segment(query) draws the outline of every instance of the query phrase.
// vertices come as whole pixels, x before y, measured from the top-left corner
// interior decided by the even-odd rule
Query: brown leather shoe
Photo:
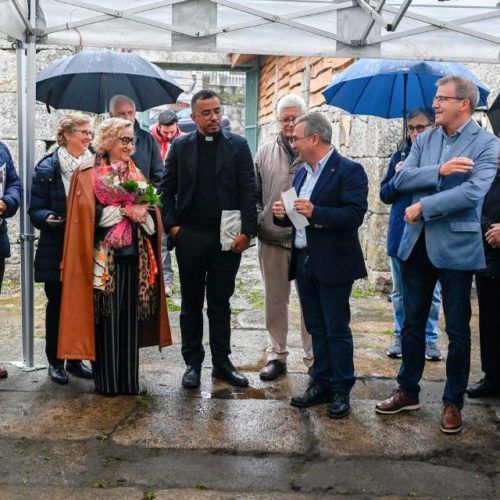
[[[8,374],[6,367],[0,366],[0,379],[5,378],[7,378]]]
[[[401,390],[397,390],[393,396],[383,401],[377,403],[375,407],[375,411],[380,414],[387,414],[389,415],[398,413],[404,411],[418,410],[420,408],[419,401],[411,399],[404,394]]]
[[[462,421],[461,411],[454,405],[449,403],[444,405],[442,413],[440,425],[440,429],[443,433],[452,434],[457,433],[461,431],[463,426]]]
[[[260,373],[260,377],[262,380],[269,381],[274,380],[287,371],[287,367],[286,363],[284,363],[278,360],[271,360],[261,369]]]

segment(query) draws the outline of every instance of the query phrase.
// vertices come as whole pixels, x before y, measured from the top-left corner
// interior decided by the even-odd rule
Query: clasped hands
[[[486,242],[492,247],[495,248],[500,248],[500,223],[495,223],[489,226],[489,228],[485,235]]]
[[[130,219],[133,223],[141,224],[145,223],[148,215],[149,205],[145,204],[132,204],[124,207],[125,212],[125,216]]]

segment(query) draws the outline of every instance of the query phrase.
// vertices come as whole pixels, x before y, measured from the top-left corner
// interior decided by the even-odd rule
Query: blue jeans
[[[398,257],[390,256],[393,287],[391,298],[393,310],[394,324],[394,337],[400,337],[404,319],[403,294],[403,286],[401,272],[401,265],[402,261]],[[441,287],[439,281],[435,285],[430,311],[428,315],[426,326],[426,342],[437,342],[439,332],[438,327],[438,321],[441,302]]]
[[[449,340],[446,367],[447,379],[442,402],[455,404],[460,410],[463,406],[463,396],[467,387],[470,367],[470,355],[471,337],[470,326],[471,310],[470,297],[473,272],[434,268],[427,255],[424,233],[422,233],[408,260],[403,262],[401,266],[404,290],[404,308],[405,318],[402,330],[402,362],[397,380],[401,390],[409,397],[417,400],[420,391],[419,382],[423,373],[425,362],[425,326],[437,280],[441,282],[444,315],[446,323],[446,330]]]
[[[352,287],[352,282],[344,284],[331,286],[320,283],[312,275],[308,262],[308,257],[305,253],[301,252],[297,254],[296,280],[306,328],[311,335],[314,358],[312,374],[313,382],[319,386],[331,388],[334,392],[349,393],[355,382],[353,355],[353,342],[351,330],[349,326],[350,318],[349,299]]]

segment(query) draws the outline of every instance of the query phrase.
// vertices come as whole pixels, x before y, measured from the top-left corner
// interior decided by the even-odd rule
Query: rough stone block
[[[367,253],[367,261],[369,269],[376,271],[389,271],[389,260],[386,251],[386,239],[388,223],[388,215],[374,214],[370,218],[370,223],[368,236]]]
[[[389,214],[390,210],[390,206],[383,203],[380,199],[379,193],[380,189],[380,185],[385,173],[388,164],[388,160],[384,158],[366,158],[362,159],[358,159],[364,168],[368,178],[369,187],[368,198],[368,211],[379,214]]]
[[[11,92],[2,92],[0,95],[0,140],[11,139],[17,139],[17,105],[16,94]]]
[[[16,92],[17,73],[16,54],[14,48],[9,50],[0,50],[0,92]]]
[[[351,126],[351,133],[349,141],[348,156],[353,159],[361,158],[369,156],[373,156],[370,145],[368,142],[368,136],[369,130],[367,117],[352,117]]]

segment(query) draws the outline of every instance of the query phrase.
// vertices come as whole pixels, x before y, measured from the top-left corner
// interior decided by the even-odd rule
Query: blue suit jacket
[[[357,231],[362,222],[367,209],[368,182],[366,174],[362,166],[343,157],[335,149],[326,163],[311,195],[310,201],[315,207],[306,230],[309,264],[314,277],[321,283],[328,285],[347,283],[366,276],[366,269]],[[303,165],[296,172],[293,185],[299,194],[307,173]],[[289,277],[292,281],[295,277],[295,261],[296,253],[293,249]],[[282,226],[292,226],[290,220],[286,217],[282,220],[274,218],[275,224]],[[295,230],[293,230],[292,243],[295,237]]]
[[[474,160],[474,166],[471,172],[466,174],[455,174],[443,177],[439,175],[439,164],[442,136],[441,128],[435,128],[418,136],[402,169],[395,176],[395,187],[399,192],[413,192],[413,203],[420,201],[422,206],[422,218],[417,224],[406,224],[398,253],[402,260],[408,260],[421,231],[425,227],[427,253],[433,265],[439,268],[457,270],[474,270],[484,268],[485,262],[480,221],[483,200],[496,174],[498,141],[496,137],[480,128],[472,119],[453,145],[449,158],[464,156]]]

